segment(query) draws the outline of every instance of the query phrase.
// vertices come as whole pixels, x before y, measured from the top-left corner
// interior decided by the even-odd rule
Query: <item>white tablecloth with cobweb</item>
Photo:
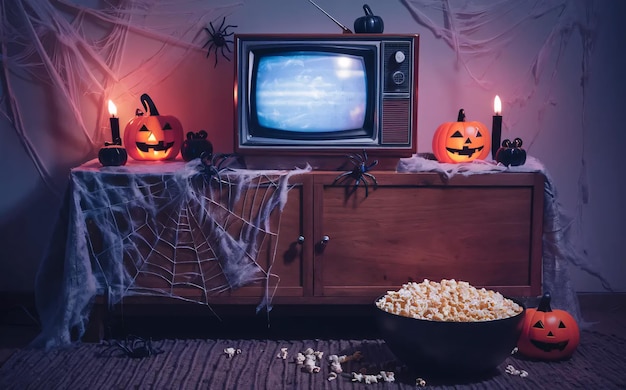
[[[67,210],[63,211],[70,219],[60,222],[67,230],[58,234],[58,239],[66,239],[65,253],[52,254],[45,259],[39,270],[36,286],[37,304],[43,330],[32,344],[49,348],[71,344],[84,334],[95,297],[102,294],[110,304],[117,304],[123,297],[140,295],[159,296],[189,300],[183,292],[191,293],[194,302],[207,305],[212,294],[235,289],[259,280],[267,286],[269,277],[280,277],[271,273],[271,268],[257,264],[257,253],[269,235],[277,239],[280,223],[270,225],[270,214],[281,212],[287,199],[290,176],[310,171],[310,168],[287,170],[264,170],[228,169],[208,171],[198,158],[187,163],[180,161],[137,163],[133,161],[122,167],[102,167],[95,159],[71,171]],[[271,309],[271,292],[267,290],[257,309]],[[151,281],[149,288],[134,282],[139,279]]]

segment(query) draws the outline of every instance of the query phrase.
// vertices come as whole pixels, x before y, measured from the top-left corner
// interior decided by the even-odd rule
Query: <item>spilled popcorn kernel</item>
[[[279,358],[285,360],[287,359],[288,355],[288,349],[284,347],[282,349],[281,347],[279,354],[278,352],[277,358]]]
[[[230,347],[224,349],[224,353],[230,358],[232,358],[235,354],[239,354],[241,353],[241,349],[236,349],[232,347]]]
[[[523,378],[528,376],[528,372],[524,370],[519,370],[517,369],[513,366],[509,364],[506,368],[505,371],[507,373],[511,375],[514,375],[519,376]]]

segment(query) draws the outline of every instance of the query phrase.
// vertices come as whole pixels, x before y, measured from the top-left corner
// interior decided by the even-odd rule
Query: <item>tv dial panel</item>
[[[383,73],[385,78],[384,83],[384,93],[410,93],[411,69],[411,57],[412,46],[410,42],[391,42],[383,41],[384,72]]]
[[[412,143],[410,138],[413,133],[407,126],[412,127],[412,107],[413,103],[412,88],[413,76],[412,72],[413,66],[413,46],[412,41],[382,41],[383,69],[382,122],[381,142],[387,145],[396,144],[403,145]]]

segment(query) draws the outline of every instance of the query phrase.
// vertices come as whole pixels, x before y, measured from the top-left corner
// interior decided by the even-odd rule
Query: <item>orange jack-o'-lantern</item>
[[[178,155],[183,141],[183,129],[179,120],[173,116],[167,115],[160,115],[153,101],[147,94],[143,94],[140,98],[145,111],[149,115],[145,115],[140,109],[136,109],[136,117],[129,121],[125,128],[124,135],[124,144],[127,150],[129,156],[136,160],[144,160],[153,161],[173,159]]]
[[[448,163],[455,163],[470,162],[476,159],[484,159],[489,155],[491,146],[490,134],[486,126],[479,122],[474,121],[466,122],[464,110],[460,109],[458,115],[457,122],[448,122],[444,123],[437,128],[433,137],[432,146],[434,155],[439,162]]]
[[[542,297],[537,309],[527,309],[522,332],[518,341],[518,352],[525,357],[538,360],[548,360],[552,361],[566,359],[572,356],[579,343],[580,337],[580,331],[576,321],[569,313],[563,310],[552,310],[550,306],[550,295],[547,291]]]

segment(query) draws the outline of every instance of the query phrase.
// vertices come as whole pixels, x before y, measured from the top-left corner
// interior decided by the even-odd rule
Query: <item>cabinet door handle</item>
[[[303,244],[305,240],[305,237],[301,235],[300,235],[297,240],[298,245],[299,244]]]
[[[326,247],[326,246],[330,239],[329,236],[325,235],[324,235],[320,241],[315,245],[315,251],[320,254],[323,253]]]

